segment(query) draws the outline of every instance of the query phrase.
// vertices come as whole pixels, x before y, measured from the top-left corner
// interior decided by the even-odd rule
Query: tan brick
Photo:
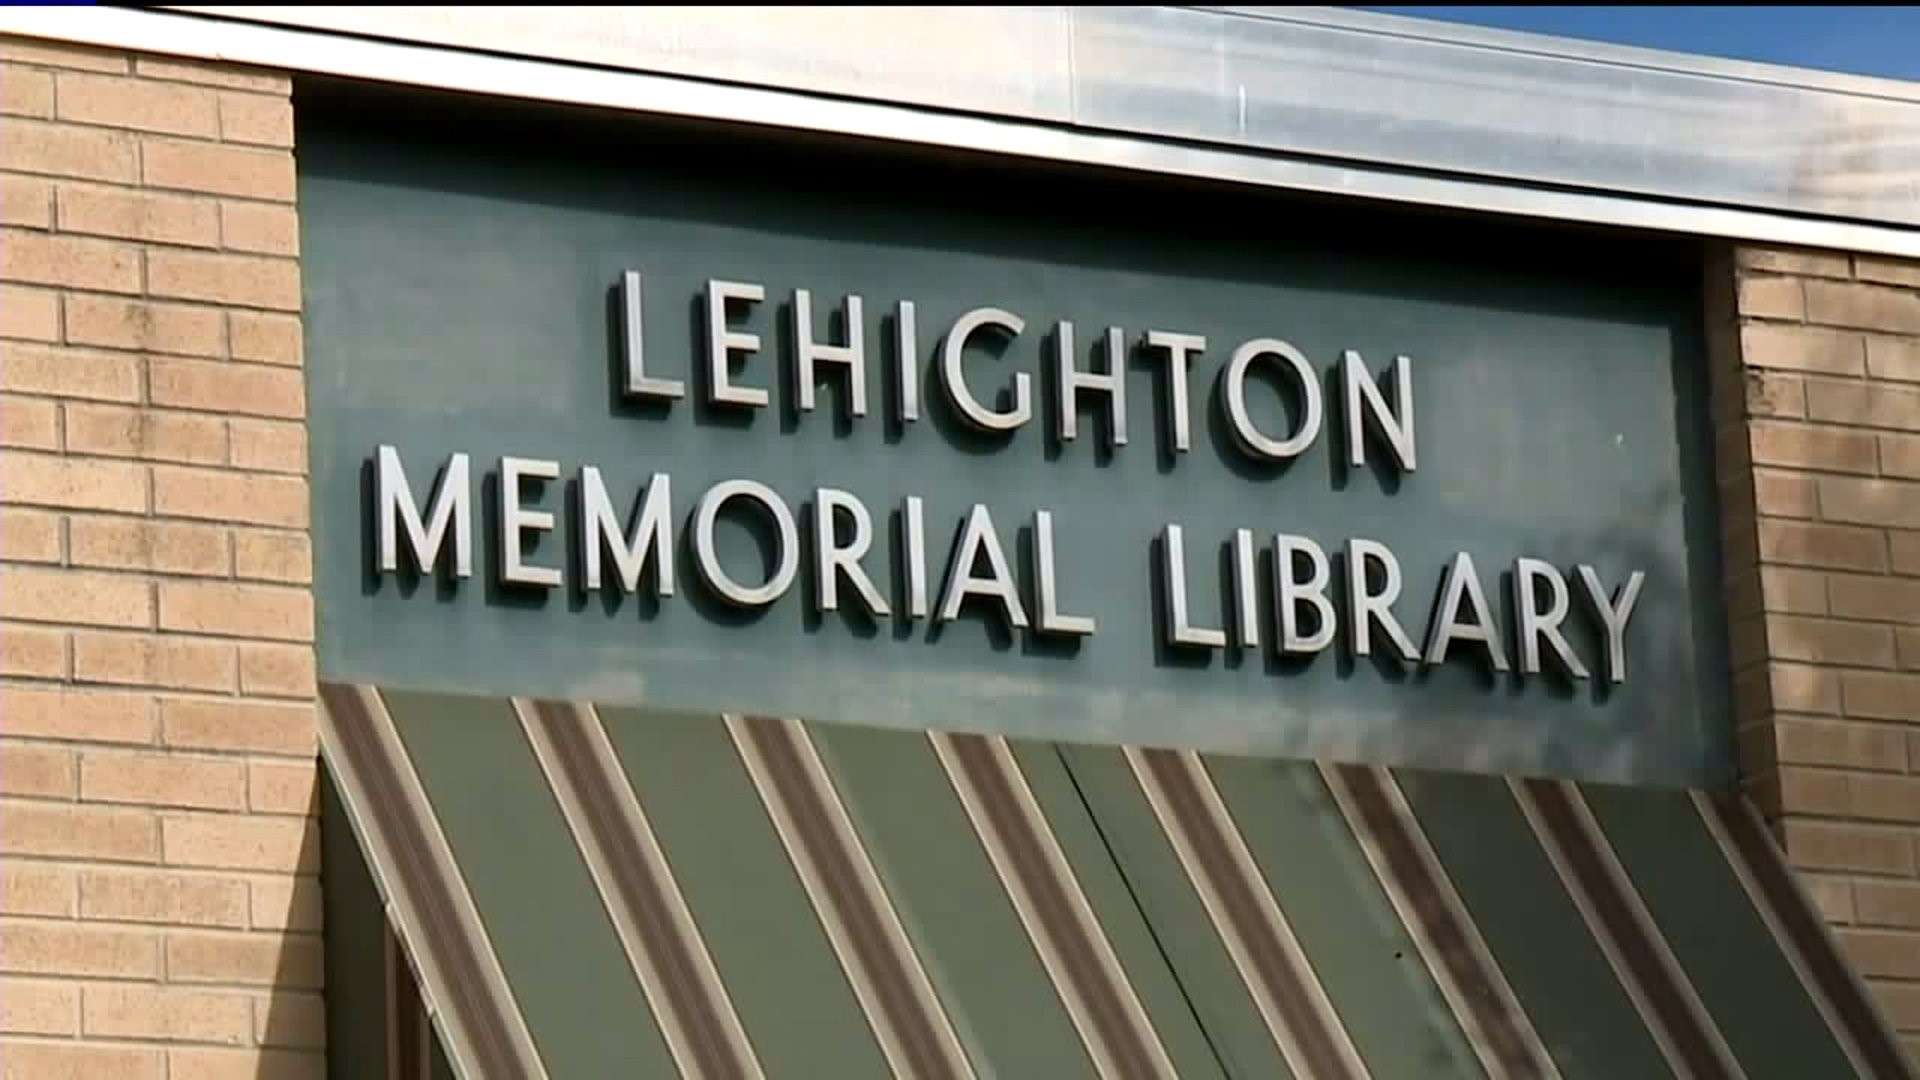
[[[1920,263],[1907,259],[1897,259],[1858,254],[1853,255],[1854,275],[1858,280],[1913,287],[1920,287]]]
[[[57,562],[61,559],[61,520],[59,515],[42,511],[0,506],[0,561]]]
[[[7,121],[6,168],[11,171],[120,183],[132,183],[136,177],[136,137],[124,131],[15,118]]]
[[[96,296],[74,295],[66,298],[65,323],[67,340],[72,343],[155,352],[202,356],[219,356],[223,351],[222,313],[218,309]]]
[[[259,585],[233,585],[209,582],[163,582],[159,584],[159,627],[166,630],[290,641],[311,641],[313,620],[312,596],[308,590]]]
[[[10,65],[0,65],[0,114],[23,116],[46,120],[52,117],[54,102],[53,77],[49,72]]]
[[[313,873],[318,871],[318,834],[311,819],[259,817],[225,814],[165,815],[162,820],[163,843],[166,860],[170,865],[260,871]]]
[[[59,296],[55,291],[13,286],[0,286],[0,337],[25,339],[43,342],[58,342],[61,334]],[[5,192],[0,192],[0,201],[6,198]]]
[[[243,763],[229,759],[168,755],[143,752],[101,750],[82,754],[80,765],[80,795],[86,801],[206,809],[244,809],[246,804],[246,778]]]
[[[298,310],[300,302],[298,265],[291,260],[246,255],[157,249],[147,253],[148,289],[155,295],[289,311]]]
[[[299,418],[305,415],[304,378],[299,370],[247,363],[154,358],[149,365],[149,394],[154,404],[221,412],[284,418]],[[1872,436],[1864,436],[1870,460],[1873,452]]]
[[[1829,591],[1833,614],[1839,617],[1920,624],[1920,582],[1869,576],[1835,574],[1829,578]]]
[[[24,624],[0,624],[0,674],[15,677],[65,679],[69,674],[67,633],[62,629]]]
[[[1825,568],[1875,571],[1884,570],[1887,565],[1887,538],[1878,531],[1832,525],[1777,521],[1763,521],[1757,526],[1761,558],[1767,562]]]
[[[1762,277],[1744,276],[1739,279],[1737,301],[1740,314],[1753,317],[1800,320],[1805,317],[1806,309],[1800,280],[1792,277]]]
[[[311,697],[315,691],[315,668],[312,648],[304,645],[274,645],[243,643],[240,647],[241,683],[242,693],[286,697]]]
[[[1920,720],[1920,675],[1876,672],[1846,672],[1841,675],[1843,709],[1848,716],[1870,719],[1913,721]]]
[[[153,604],[149,583],[134,577],[66,570],[0,566],[0,618],[73,624],[140,628],[152,625]]]
[[[255,1038],[264,1046],[317,1049],[325,1045],[324,1005],[318,993],[281,992],[273,994],[259,1004],[255,1011]]]
[[[318,1053],[288,1050],[231,1050],[185,1047],[169,1049],[169,1080],[257,1080],[268,1077],[278,1080],[325,1080],[325,1057]]]
[[[56,203],[59,226],[63,231],[85,233],[143,241],[211,247],[219,243],[218,209],[212,200],[131,189],[88,187],[62,184],[57,192]]]
[[[222,244],[228,249],[272,255],[297,256],[299,245],[296,214],[291,206],[276,204],[227,201],[220,206]]]
[[[226,64],[202,64],[196,62],[143,56],[135,59],[135,73],[145,78],[187,82],[216,87],[286,95],[291,88],[287,75],[241,68]]]
[[[1745,363],[1752,367],[1846,375],[1858,375],[1864,372],[1865,346],[1860,334],[1820,328],[1776,325],[1749,325],[1740,328],[1741,354]]]
[[[305,475],[307,466],[307,437],[304,425],[296,422],[236,418],[229,422],[232,441],[231,464],[237,468]]]
[[[240,578],[299,584],[310,584],[312,558],[309,538],[305,532],[274,532],[258,530],[236,530],[234,534],[234,573]]]
[[[79,910],[82,918],[121,922],[150,923],[180,926],[243,927],[249,923],[249,889],[246,881],[226,876],[148,871],[128,871],[87,869],[78,876]]]
[[[322,985],[322,965],[317,937],[221,932],[181,932],[168,935],[166,946],[168,978],[178,982],[205,982],[317,989]]]
[[[1920,339],[1876,336],[1867,338],[1867,372],[1874,378],[1909,381],[1920,381]]]
[[[0,452],[0,472],[9,479],[3,495],[10,504],[143,513],[147,505],[148,475],[143,467],[130,463],[71,458],[14,451]]]
[[[1883,881],[1861,881],[1855,889],[1857,914],[1860,922],[1871,925],[1920,927],[1920,884]]]
[[[1794,865],[1817,870],[1853,871],[1872,874],[1913,875],[1915,866],[1912,846],[1905,831],[1881,827],[1817,823],[1789,819],[1781,823],[1785,847],[1790,860]]]
[[[78,1032],[80,992],[78,986],[70,982],[57,982],[0,977],[0,1029],[10,1034],[70,1036]],[[0,1070],[13,1068],[18,1060],[13,1053],[21,1044],[18,1040],[6,1039],[0,1042]],[[35,1080],[41,1074],[31,1072],[18,1074],[18,1080]],[[17,1079],[0,1072],[8,1080]],[[73,1080],[83,1080],[84,1075]]]
[[[0,363],[0,389],[94,400],[133,402],[141,397],[142,366],[137,357],[58,347],[9,343],[5,348],[4,363]]]
[[[62,918],[71,917],[75,912],[76,876],[72,869],[60,865],[16,860],[9,860],[4,874],[0,874],[0,912],[13,915],[29,915]],[[0,1012],[4,1012],[4,996],[0,994]]]
[[[217,137],[220,127],[216,97],[212,91],[198,87],[132,78],[68,72],[58,74],[58,117],[67,121],[203,138]]]
[[[0,447],[58,451],[60,447],[60,430],[58,408],[52,400],[6,396],[0,398]]]
[[[307,525],[309,510],[307,484],[302,477],[237,473],[215,470],[168,466],[154,467],[154,511],[162,515],[227,522],[295,528]]]
[[[104,984],[86,987],[82,998],[83,1032],[88,1036],[139,1039],[182,1040],[243,1045],[252,1035],[251,1002],[247,995],[152,986]]]
[[[1920,670],[1920,627],[1901,627],[1896,629],[1896,650],[1900,667],[1907,670]]]
[[[1844,382],[1828,380],[1811,380],[1807,386],[1809,414],[1813,419],[1845,424],[1888,428],[1900,431],[1920,432],[1920,388],[1873,382]]]
[[[231,356],[236,359],[295,366],[302,365],[302,333],[298,316],[237,310],[228,313]]]
[[[44,230],[52,228],[53,183],[46,179],[21,175],[5,174],[0,176],[0,226],[10,226]]]
[[[224,464],[228,456],[227,426],[223,418],[193,413],[102,405],[69,404],[66,409],[67,446],[71,453],[134,458],[143,460],[211,464]]]
[[[1861,975],[1906,978],[1920,978],[1920,936],[1898,932],[1845,929],[1837,932],[1843,950]]]
[[[0,60],[12,63],[113,73],[125,73],[128,69],[128,59],[122,52],[64,43],[8,37],[0,40]]]
[[[70,558],[75,565],[148,570],[180,574],[225,576],[229,567],[227,532],[215,526],[138,519],[75,517],[70,522]]]
[[[1869,330],[1906,334],[1920,334],[1920,295],[1908,290],[1867,283],[1846,283],[1834,281],[1806,281],[1805,285],[1806,311],[1809,322]]]
[[[1831,477],[1818,480],[1818,489],[1823,518],[1837,522],[1920,530],[1920,482]]]
[[[1878,776],[1858,776],[1851,778],[1853,813],[1860,818],[1911,823],[1920,822],[1920,779],[1882,775]]]
[[[1756,421],[1750,425],[1751,459],[1757,464],[1871,474],[1876,471],[1877,459],[1875,439],[1871,433],[1802,424]]]
[[[159,833],[153,816],[146,811],[40,802],[0,802],[0,849],[12,854],[128,862],[155,862],[160,854]]]
[[[231,643],[195,638],[160,635],[75,632],[73,640],[73,662],[75,681],[231,693],[237,686],[237,656]]]
[[[1848,774],[1789,766],[1780,768],[1775,778],[1779,793],[1779,808],[1782,813],[1801,815],[1841,816],[1849,813],[1853,803]]]
[[[1837,672],[1823,668],[1785,663],[1769,664],[1767,672],[1772,705],[1782,711],[1811,713],[1838,712],[1840,704],[1839,676]]]
[[[1853,270],[1848,255],[1821,251],[1747,245],[1736,246],[1736,264],[1740,269],[1823,277],[1848,278]]]
[[[319,879],[310,876],[255,879],[251,885],[251,924],[254,929],[321,931],[323,924],[323,899]]]
[[[294,198],[295,184],[292,154],[286,152],[229,145],[150,139],[143,143],[142,176],[145,182],[156,187],[193,191],[211,194],[289,202]]]
[[[310,815],[316,812],[316,768],[312,762],[252,762],[248,767],[248,805],[251,810],[265,813]]]
[[[1920,575],[1920,532],[1907,532],[1893,531],[1887,535],[1891,556],[1890,564],[1893,571],[1900,574]]]
[[[160,1049],[142,1047],[6,1040],[0,1043],[0,1080],[163,1080],[166,1059]]]
[[[1825,920],[1831,923],[1844,923],[1854,921],[1853,884],[1849,879],[1816,874],[1800,873],[1799,879],[1809,898]]]
[[[136,248],[116,241],[14,229],[0,229],[0,279],[18,283],[50,285],[108,292],[134,293],[140,290],[139,252]]]
[[[1880,470],[1884,475],[1912,479],[1920,479],[1920,436],[1885,434],[1878,436]]]
[[[0,936],[6,940],[6,948],[0,951],[0,970],[21,974],[97,976],[120,978],[156,978],[160,973],[159,938],[152,931],[93,926],[64,922],[43,922],[18,919],[0,920]]]
[[[0,686],[0,712],[7,735],[105,743],[152,744],[160,730],[149,695],[100,690],[77,690]]]
[[[291,102],[287,98],[247,93],[228,93],[220,95],[219,113],[221,138],[228,141],[250,143],[278,147],[291,147],[293,143],[293,119]]]
[[[1748,415],[1783,418],[1803,418],[1806,410],[1804,381],[1798,376],[1750,368],[1744,374]]]
[[[73,753],[65,748],[32,743],[0,742],[0,795],[71,799],[75,791]]]
[[[180,748],[304,756],[309,756],[317,752],[317,727],[313,706],[275,703],[176,699],[161,702],[160,711],[166,745]]]
[[[1779,615],[1766,619],[1768,640],[1773,655],[1781,659],[1827,664],[1890,668],[1894,666],[1892,633],[1890,627],[1832,620]]]

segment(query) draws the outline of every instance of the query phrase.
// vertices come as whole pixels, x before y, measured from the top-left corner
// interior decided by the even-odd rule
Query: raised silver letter
[[[561,572],[554,568],[533,566],[523,562],[522,535],[528,531],[552,531],[555,517],[550,513],[523,509],[521,501],[521,482],[523,478],[553,480],[559,476],[558,462],[502,456],[500,460],[501,532],[499,541],[503,555],[502,579],[506,582],[553,588],[561,583]]]
[[[1581,565],[1576,568],[1595,614],[1601,621],[1607,641],[1607,677],[1613,683],[1623,683],[1626,673],[1624,638],[1627,624],[1634,610],[1645,576],[1641,571],[1633,571],[1611,602],[1593,567]]]
[[[1409,358],[1403,355],[1395,358],[1393,368],[1395,387],[1393,409],[1389,408],[1360,355],[1355,350],[1345,350],[1342,360],[1349,465],[1357,468],[1364,465],[1365,430],[1367,417],[1387,441],[1402,471],[1413,472],[1416,464],[1412,384]]]
[[[1376,619],[1403,659],[1409,662],[1418,662],[1420,653],[1392,614],[1391,607],[1401,594],[1402,580],[1400,568],[1392,552],[1383,544],[1363,538],[1350,538],[1347,543],[1347,576],[1351,641],[1355,656],[1371,656],[1371,626]],[[1383,583],[1380,593],[1369,592],[1367,566],[1371,562],[1383,567]]]
[[[1163,532],[1163,566],[1168,605],[1168,640],[1171,644],[1212,648],[1225,648],[1226,638],[1223,628],[1195,627],[1190,622],[1186,584],[1186,564],[1182,526],[1168,523]]]
[[[1283,654],[1308,654],[1320,652],[1333,642],[1337,628],[1335,607],[1325,594],[1330,581],[1330,562],[1324,550],[1314,541],[1305,537],[1277,533],[1273,551],[1276,594],[1279,611],[1280,635],[1276,650]],[[1310,636],[1300,631],[1299,610],[1303,602],[1316,610],[1318,626]],[[1296,555],[1305,555],[1312,569],[1306,581],[1297,578]]]
[[[1118,326],[1108,328],[1106,349],[1107,369],[1105,373],[1079,370],[1074,363],[1075,337],[1072,323],[1063,320],[1057,324],[1058,436],[1061,441],[1072,441],[1077,437],[1078,397],[1081,392],[1106,395],[1112,443],[1116,446],[1127,444],[1125,348],[1124,333]]]
[[[1321,429],[1323,405],[1318,379],[1305,357],[1291,345],[1276,339],[1255,339],[1242,344],[1232,355],[1224,376],[1223,387],[1226,411],[1237,442],[1249,456],[1273,460],[1282,460],[1296,456],[1310,447]],[[1302,408],[1297,431],[1287,439],[1276,440],[1257,430],[1247,410],[1245,396],[1246,373],[1255,360],[1267,355],[1283,360],[1299,386]]]
[[[1494,671],[1507,672],[1509,665],[1470,554],[1460,551],[1442,575],[1440,600],[1429,633],[1425,660],[1429,666],[1444,663],[1449,646],[1456,640],[1478,642],[1484,644]],[[1471,609],[1467,614],[1468,621],[1462,621],[1462,602]]]
[[[616,513],[598,468],[589,466],[581,468],[584,589],[591,592],[602,588],[602,551],[611,552],[621,588],[627,592],[638,592],[640,578],[649,555],[655,560],[655,579],[658,596],[668,597],[675,593],[673,551],[669,529],[671,517],[671,484],[669,474],[653,473],[645,489],[631,537],[623,537],[620,516]]]
[[[684,396],[684,384],[678,380],[653,377],[646,374],[644,363],[642,276],[638,271],[623,271],[621,282],[621,309],[623,316],[622,336],[625,374],[625,391],[629,396],[672,399]]]
[[[1237,644],[1246,647],[1257,647],[1260,642],[1256,557],[1251,529],[1235,529],[1233,540],[1236,611],[1235,625]]]
[[[697,506],[695,520],[695,556],[702,575],[721,597],[740,606],[763,606],[777,600],[792,584],[798,568],[798,536],[796,524],[788,507],[770,488],[753,481],[737,479],[719,483],[708,489]],[[736,497],[758,502],[776,528],[775,567],[765,583],[757,587],[744,586],[733,580],[721,566],[714,543],[714,528],[718,512],[727,501]]]
[[[756,352],[761,344],[758,334],[729,330],[727,304],[732,301],[755,303],[764,300],[764,288],[757,284],[709,280],[707,287],[709,382],[710,403],[757,407],[768,404],[769,396],[765,389],[732,385],[728,358],[732,352]]]
[[[956,320],[945,339],[942,352],[942,376],[950,399],[966,421],[978,429],[988,431],[1007,431],[1023,426],[1031,417],[1030,378],[1026,372],[1017,372],[1013,378],[1013,405],[1007,412],[990,410],[972,395],[965,382],[963,366],[963,354],[966,343],[976,331],[989,326],[996,327],[1016,336],[1024,331],[1025,321],[1018,316],[997,308],[978,308],[966,312]]]
[[[416,568],[429,574],[437,561],[450,524],[454,535],[454,576],[464,578],[472,576],[469,455],[456,452],[450,456],[435,489],[428,524],[423,524],[395,447],[381,444],[377,452],[377,498],[380,519],[379,564],[383,572],[398,573],[398,528],[404,524]]]
[[[903,299],[898,305],[896,324],[898,377],[899,381],[899,418],[903,424],[919,419],[920,406],[919,383],[919,361],[915,303]]]
[[[808,289],[796,289],[793,310],[797,365],[798,409],[811,412],[815,407],[816,365],[826,363],[842,365],[847,369],[849,412],[854,417],[866,416],[866,370],[864,360],[863,301],[858,295],[847,295],[844,309],[847,345],[830,345],[814,341],[811,295]]]
[[[1096,632],[1096,620],[1091,617],[1066,615],[1060,611],[1051,512],[1044,510],[1036,511],[1034,532],[1036,584],[1038,596],[1038,630],[1063,634],[1090,636]]]
[[[922,499],[917,496],[907,496],[902,516],[906,562],[907,614],[909,619],[925,618],[928,614],[927,564],[924,537],[924,512]]]
[[[1001,601],[1006,619],[1013,627],[1025,629],[1028,625],[1028,620],[988,510],[984,505],[974,504],[954,551],[946,590],[936,621],[949,622],[957,618],[962,602],[970,595],[989,597]],[[975,575],[973,570],[978,557],[983,552],[989,561],[989,574],[984,577]]]
[[[843,572],[871,615],[881,616],[889,615],[889,607],[860,564],[872,543],[873,529],[868,509],[857,498],[844,490],[821,488],[816,491],[814,511],[816,566],[820,610],[826,611],[838,610],[838,579]],[[844,510],[853,520],[853,534],[845,548],[838,545],[834,523],[834,512]]]
[[[1515,561],[1513,572],[1514,599],[1517,621],[1516,636],[1519,670],[1522,674],[1538,674],[1541,670],[1540,638],[1543,636],[1569,675],[1577,679],[1587,679],[1591,675],[1558,628],[1570,610],[1567,585],[1557,569],[1544,561],[1528,558],[1520,558]],[[1549,604],[1545,613],[1539,610],[1536,584],[1543,581],[1548,585]]]
[[[1168,364],[1169,404],[1174,451],[1187,452],[1190,448],[1190,426],[1188,396],[1189,365],[1193,355],[1206,349],[1206,338],[1202,336],[1150,329],[1145,336],[1149,349],[1167,349]]]

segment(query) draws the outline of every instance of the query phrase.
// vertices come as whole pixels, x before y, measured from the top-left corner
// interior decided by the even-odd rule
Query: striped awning
[[[1715,795],[730,717],[698,716],[325,685],[326,761],[450,1063],[463,1078],[742,1077],[1314,1077],[1821,1078],[1909,1076],[1898,1049],[1748,805]]]

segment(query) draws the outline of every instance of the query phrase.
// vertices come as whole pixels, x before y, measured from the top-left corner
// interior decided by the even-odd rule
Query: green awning
[[[1812,1078],[1910,1076],[1897,1048],[1748,804],[1718,795],[801,723],[324,685],[323,740],[328,767],[451,1070],[463,1078],[764,1077],[1321,1077]]]

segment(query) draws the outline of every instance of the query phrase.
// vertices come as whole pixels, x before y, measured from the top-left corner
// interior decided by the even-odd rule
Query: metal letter
[[[732,301],[755,303],[764,300],[764,288],[757,284],[710,280],[707,285],[707,296],[709,375],[709,402],[716,404],[762,407],[768,403],[769,395],[765,389],[732,385],[729,369],[730,352],[756,352],[761,344],[758,334],[729,330],[726,305]]]
[[[872,543],[873,527],[868,510],[858,498],[843,490],[822,488],[816,491],[814,511],[816,566],[820,610],[838,611],[838,578],[843,572],[871,615],[884,616],[889,614],[889,607],[860,564]],[[834,523],[834,513],[845,510],[854,522],[853,536],[845,547],[838,545]]]
[[[722,598],[741,606],[764,606],[778,599],[791,585],[797,572],[799,556],[797,527],[789,508],[770,488],[753,481],[736,479],[719,483],[708,489],[697,506],[695,518],[695,556],[703,577]],[[714,544],[714,528],[717,514],[727,501],[737,497],[758,502],[774,524],[777,532],[775,568],[763,585],[751,588],[740,584],[727,575],[720,564]]]
[[[561,584],[561,572],[556,568],[532,566],[523,562],[522,537],[525,531],[552,531],[555,519],[551,513],[523,509],[521,501],[521,482],[523,478],[554,480],[559,476],[559,463],[548,460],[502,457],[500,461],[501,505],[501,533],[499,541],[503,555],[502,581],[553,588]]]
[[[653,377],[646,374],[644,363],[642,276],[638,271],[623,271],[621,282],[621,309],[623,316],[622,336],[625,374],[625,391],[629,396],[674,399],[684,396],[684,384],[679,380]]]
[[[1402,575],[1396,558],[1384,544],[1363,538],[1349,538],[1347,545],[1347,574],[1350,631],[1354,656],[1371,656],[1371,627],[1376,619],[1402,658],[1408,662],[1418,662],[1420,653],[1392,614],[1391,606],[1399,597],[1402,587]],[[1366,569],[1369,561],[1381,565],[1384,579],[1381,591],[1377,594],[1369,592]]]
[[[1242,344],[1233,353],[1225,373],[1223,385],[1226,411],[1238,445],[1251,457],[1281,460],[1296,456],[1310,447],[1321,429],[1323,405],[1318,379],[1305,357],[1291,345],[1276,339],[1255,339]],[[1298,430],[1286,440],[1276,440],[1258,431],[1248,414],[1245,398],[1245,380],[1247,372],[1255,360],[1265,356],[1277,357],[1285,362],[1300,387],[1302,407]]]
[[[1479,642],[1485,646],[1493,669],[1498,672],[1508,672],[1509,665],[1471,557],[1467,552],[1459,552],[1443,574],[1440,587],[1441,595],[1429,632],[1425,661],[1431,666],[1443,663],[1451,643],[1456,640]],[[1470,609],[1470,622],[1460,621],[1463,600]]]
[[[1591,675],[1558,628],[1569,612],[1569,597],[1565,580],[1555,566],[1543,561],[1529,558],[1519,558],[1514,562],[1513,577],[1514,600],[1517,616],[1516,641],[1519,669],[1522,674],[1536,674],[1541,671],[1540,638],[1544,637],[1569,675],[1577,679],[1587,679]],[[1545,613],[1539,610],[1536,583],[1545,581],[1549,587],[1550,603]]]
[[[1163,565],[1168,603],[1168,640],[1170,644],[1211,648],[1225,648],[1226,638],[1224,629],[1192,626],[1189,618],[1185,568],[1186,564],[1182,527],[1176,524],[1167,524],[1163,534]]]
[[[1335,606],[1325,593],[1330,581],[1330,562],[1322,547],[1309,538],[1277,533],[1273,550],[1276,595],[1279,609],[1280,637],[1275,649],[1281,654],[1308,654],[1320,652],[1333,642],[1337,631]],[[1318,621],[1316,630],[1309,636],[1300,632],[1299,608],[1303,602],[1315,609]],[[1296,577],[1297,562],[1295,556],[1305,554],[1311,566],[1310,576],[1303,582]]]
[[[1148,349],[1167,349],[1168,364],[1169,402],[1174,451],[1187,452],[1190,448],[1190,425],[1188,395],[1189,364],[1193,355],[1206,349],[1206,338],[1202,336],[1150,329],[1145,336]]]
[[[1093,617],[1065,615],[1060,611],[1051,512],[1039,509],[1035,516],[1034,538],[1035,546],[1036,590],[1038,594],[1038,630],[1071,635],[1092,636],[1096,629],[1096,621]]]
[[[1026,323],[1018,316],[998,308],[978,308],[966,312],[957,319],[946,336],[942,351],[942,376],[949,396],[965,421],[978,429],[986,431],[1008,431],[1023,426],[1031,417],[1030,380],[1026,372],[1017,372],[1013,378],[1013,406],[1003,413],[989,409],[972,395],[965,382],[963,366],[963,354],[966,343],[976,331],[989,326],[1000,328],[1015,336],[1023,332]]]
[[[581,469],[582,531],[584,582],[586,592],[602,589],[602,551],[611,552],[621,588],[628,593],[638,592],[639,581],[649,555],[655,560],[655,580],[658,596],[669,597],[675,593],[674,557],[669,525],[671,518],[671,481],[667,473],[653,473],[643,493],[631,536],[624,536],[620,516],[616,513],[598,468],[589,466]]]
[[[1078,395],[1083,392],[1106,395],[1113,446],[1127,444],[1126,387],[1124,332],[1116,326],[1107,330],[1107,372],[1080,371],[1074,363],[1075,337],[1072,323],[1062,319],[1057,325],[1058,436],[1061,441],[1072,441],[1077,437]]]
[[[950,622],[957,618],[962,603],[968,595],[978,595],[1001,600],[1006,620],[1014,627],[1025,629],[1029,624],[988,510],[984,505],[974,504],[954,551],[946,588],[937,621]],[[972,570],[982,551],[987,556],[991,571],[987,577],[976,576]]]
[[[896,326],[899,387],[899,418],[902,423],[916,421],[919,417],[920,405],[916,305],[911,301],[903,300],[898,303]]]
[[[1401,354],[1394,359],[1394,409],[1390,409],[1358,351],[1345,350],[1342,359],[1349,464],[1356,468],[1364,465],[1366,416],[1387,441],[1402,471],[1413,472],[1416,464],[1412,383],[1409,358]]]
[[[451,455],[436,484],[428,523],[423,524],[395,447],[381,444],[377,452],[377,482],[380,525],[379,566],[383,572],[398,573],[398,529],[404,524],[416,568],[429,573],[438,560],[450,525],[453,533],[455,577],[466,578],[472,575],[469,455],[457,452]]]
[[[1235,529],[1233,541],[1234,561],[1234,578],[1237,599],[1235,624],[1237,643],[1244,647],[1256,647],[1260,642],[1256,557],[1251,529]]]
[[[1594,568],[1582,564],[1576,569],[1595,614],[1602,623],[1608,646],[1606,670],[1609,681],[1616,683],[1624,682],[1626,671],[1624,640],[1626,627],[1635,607],[1645,576],[1641,571],[1633,571],[1611,602]]]
[[[854,417],[866,416],[866,370],[864,360],[863,301],[858,295],[847,295],[844,308],[847,345],[830,345],[814,341],[811,296],[808,289],[796,289],[793,311],[797,364],[798,407],[802,411],[811,411],[815,408],[816,364],[827,363],[842,365],[847,368],[849,412]]]
[[[907,496],[902,517],[905,553],[905,573],[907,593],[907,613],[909,619],[927,618],[928,612],[927,563],[924,536],[924,512],[922,499],[917,496]]]

